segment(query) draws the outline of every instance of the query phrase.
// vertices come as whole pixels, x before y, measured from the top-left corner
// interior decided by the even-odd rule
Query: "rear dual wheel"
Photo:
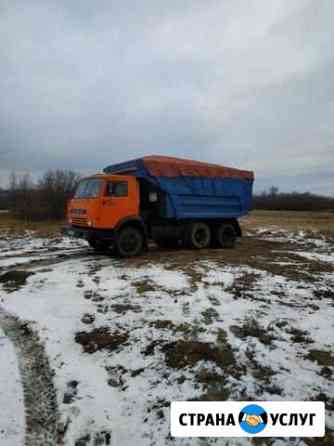
[[[235,247],[237,235],[235,229],[233,225],[228,223],[224,223],[219,226],[216,231],[216,243],[218,247],[223,248],[230,249]]]
[[[195,249],[202,249],[210,247],[211,243],[215,246],[229,249],[235,247],[236,241],[237,236],[236,231],[233,225],[229,223],[224,223],[218,226],[215,231],[211,230],[208,224],[201,222],[195,222],[191,223],[187,229],[185,237],[185,243],[187,247]]]
[[[206,223],[202,222],[195,222],[190,224],[186,231],[185,239],[185,243],[187,247],[194,249],[202,249],[210,247],[211,235],[210,227]]]

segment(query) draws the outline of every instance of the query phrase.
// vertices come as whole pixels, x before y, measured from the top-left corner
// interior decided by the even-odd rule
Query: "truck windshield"
[[[75,193],[74,198],[94,198],[98,197],[100,192],[102,181],[103,180],[97,179],[88,179],[80,182]]]

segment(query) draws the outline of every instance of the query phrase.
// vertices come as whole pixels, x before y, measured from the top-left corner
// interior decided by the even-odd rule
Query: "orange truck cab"
[[[104,174],[98,174],[82,179],[79,183],[74,196],[69,202],[67,215],[68,225],[64,230],[67,235],[85,238],[94,250],[106,250],[113,247],[119,255],[125,257],[138,255],[147,247],[150,238],[162,247],[175,247],[181,245],[197,249],[213,246],[224,247],[233,247],[237,237],[241,236],[241,230],[237,218],[247,213],[250,208],[253,179],[253,173],[217,165],[182,159],[158,156],[149,156],[111,166],[104,169]]]
[[[136,177],[123,175],[108,175],[98,174],[81,180],[73,197],[68,204],[68,222],[70,226],[66,231],[67,234],[85,238],[94,249],[99,250],[104,250],[115,242],[115,234],[121,227],[126,226],[131,227],[127,234],[133,242],[136,248],[138,245],[138,241],[141,237],[136,236],[138,231],[144,233],[144,225],[139,213],[139,184]],[[129,253],[128,255],[135,255],[137,252],[137,248],[134,252],[129,245],[126,249]],[[140,250],[144,247],[144,239],[140,244]],[[124,251],[119,254],[127,255]],[[131,222],[131,226],[126,224]]]

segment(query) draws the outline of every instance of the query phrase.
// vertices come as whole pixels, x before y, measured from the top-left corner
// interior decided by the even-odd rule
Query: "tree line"
[[[52,219],[59,220],[64,218],[68,199],[72,197],[80,178],[79,174],[71,170],[48,170],[38,182],[33,181],[29,174],[19,177],[13,172],[10,177],[9,186],[9,190],[0,192],[0,208],[7,209],[14,215],[19,218],[34,221]]]
[[[267,210],[280,210],[303,211],[334,211],[334,198],[310,193],[311,192],[288,192],[290,193],[279,192],[279,188],[272,186],[268,191],[264,191],[259,194],[255,194],[253,198],[253,208]]]
[[[19,177],[13,172],[10,177],[9,189],[4,191],[0,189],[0,209],[8,209],[11,213],[19,218],[34,221],[51,219],[60,220],[65,217],[67,202],[73,195],[80,178],[79,174],[71,170],[48,170],[38,182],[33,181],[29,175]],[[279,191],[277,187],[272,186],[269,190],[253,196],[253,209],[274,210],[309,211],[315,211],[334,210],[334,198],[313,194],[308,192],[302,193],[298,192],[284,193]]]

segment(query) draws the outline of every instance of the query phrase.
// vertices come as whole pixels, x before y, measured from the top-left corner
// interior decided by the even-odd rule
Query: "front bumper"
[[[63,226],[61,230],[62,234],[70,237],[81,238],[88,240],[91,239],[100,240],[104,240],[113,241],[114,237],[114,231],[110,230],[91,228],[87,228],[69,225],[65,225],[67,226]]]

